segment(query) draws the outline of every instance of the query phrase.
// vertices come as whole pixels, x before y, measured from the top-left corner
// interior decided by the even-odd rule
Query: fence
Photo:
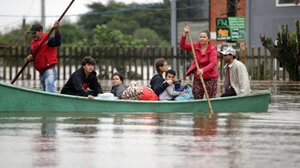
[[[123,74],[128,79],[136,79],[149,80],[155,72],[154,64],[155,58],[165,58],[170,66],[177,71],[177,78],[182,80],[191,79],[191,77],[185,77],[184,74],[193,59],[191,52],[184,51],[177,48],[177,54],[175,57],[173,53],[173,48],[167,48],[151,46],[151,47],[130,48],[96,47],[62,47],[58,48],[59,61],[58,68],[58,80],[65,80],[69,78],[72,72],[81,66],[81,61],[84,56],[89,55],[95,58],[97,64],[95,66],[99,79],[109,79],[113,73],[117,71]],[[246,65],[251,80],[288,80],[288,76],[284,69],[280,68],[278,61],[263,48],[257,48],[253,47],[248,54],[244,52],[239,54],[239,59]],[[28,53],[28,48],[20,47],[2,47],[0,50],[0,80],[12,80],[25,63],[25,57]],[[39,79],[38,72],[34,70],[33,65],[30,63],[19,78],[19,80],[34,80]],[[223,80],[223,68],[224,64],[223,59],[219,56],[217,65],[220,75],[220,79]]]

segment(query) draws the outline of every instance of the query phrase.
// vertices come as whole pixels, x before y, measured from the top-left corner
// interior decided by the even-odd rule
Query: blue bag
[[[186,85],[185,88],[187,91],[187,93],[182,94],[178,95],[175,99],[176,101],[183,100],[194,100],[195,99],[193,94],[192,91],[192,87],[190,85]]]

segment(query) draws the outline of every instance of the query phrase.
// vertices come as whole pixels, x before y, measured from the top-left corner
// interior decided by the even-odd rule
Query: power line
[[[136,8],[137,7],[129,8],[120,8],[115,10],[111,10],[102,12],[89,12],[82,14],[68,14],[64,16],[67,17],[71,17],[86,16],[103,15],[119,13],[123,13],[137,11],[141,10],[154,11],[170,11],[170,9],[160,8],[148,8],[153,6],[144,5],[148,7],[144,7]],[[27,16],[21,15],[6,15],[0,14],[0,17],[19,17],[34,18],[38,18],[42,16],[40,15],[25,15]],[[193,7],[189,7],[177,8],[177,10],[180,10],[193,9],[201,7],[202,6],[191,6]],[[45,17],[49,18],[52,17],[58,17],[58,15],[46,15]]]
[[[16,20],[5,25],[0,25],[0,27],[4,27],[18,23],[19,23],[23,20],[21,19],[17,19],[19,20]]]

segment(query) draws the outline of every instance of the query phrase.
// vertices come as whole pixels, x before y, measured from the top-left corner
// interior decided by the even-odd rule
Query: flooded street
[[[179,168],[183,167],[194,168],[204,167],[219,168],[256,168],[262,166],[266,168],[295,168],[300,166],[300,82],[289,82],[255,81],[250,84],[253,91],[268,90],[272,91],[272,99],[267,113],[219,113],[210,118],[207,114],[199,113],[103,113],[86,115],[82,116],[77,113],[59,114],[44,114],[0,113],[0,167],[20,167],[24,168],[37,167],[57,168],[62,167],[95,167],[158,168]]]

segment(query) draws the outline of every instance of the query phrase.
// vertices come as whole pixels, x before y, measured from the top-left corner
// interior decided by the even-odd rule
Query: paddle
[[[54,27],[52,27],[52,28],[45,38],[44,39],[39,45],[36,49],[34,53],[32,54],[33,58],[33,60],[39,51],[42,45],[47,41],[54,29]],[[12,79],[11,84],[15,84],[14,83],[18,78],[24,70],[29,63],[30,61],[27,60],[26,62],[21,69],[17,74],[13,80]],[[75,0],[72,0],[68,6],[58,20],[59,23],[64,16]]]
[[[204,87],[205,96],[207,100],[208,106],[211,114],[213,114],[213,111],[210,100],[209,101],[209,97],[207,91],[206,86],[203,79],[202,75],[199,74],[200,79],[202,84],[203,89]],[[196,58],[195,52],[192,39],[189,33],[187,33],[191,46],[192,51],[194,60],[194,61],[198,72],[200,69],[198,62]]]

